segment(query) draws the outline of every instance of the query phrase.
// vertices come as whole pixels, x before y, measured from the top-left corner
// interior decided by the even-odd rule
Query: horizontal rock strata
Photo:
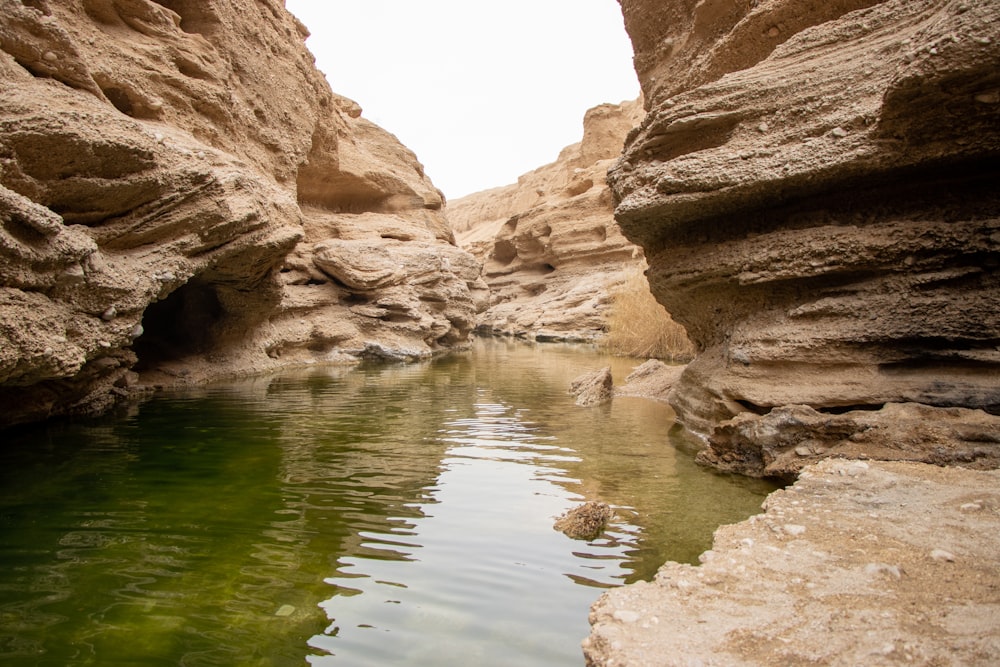
[[[0,401],[0,426],[56,414],[100,411],[141,383],[166,383],[367,354],[422,356],[465,339],[486,299],[474,258],[456,247],[443,214],[443,200],[413,155],[389,134],[360,117],[358,105],[332,93],[303,44],[308,32],[275,0],[81,0],[77,2],[0,0]],[[368,273],[381,274],[380,263],[400,263],[407,267],[377,281],[363,278]]]
[[[932,0],[844,0],[827,3],[622,0],[649,113],[629,137],[623,155],[610,172],[617,219],[627,237],[644,247],[653,292],[702,350],[678,383],[671,401],[686,427],[707,437],[729,418],[760,419],[762,432],[782,418],[765,416],[783,405],[805,405],[828,416],[906,403],[1000,413],[1000,171],[1000,15],[997,3]],[[745,436],[743,472],[766,474],[764,443]],[[933,445],[913,441],[915,459],[937,460]],[[981,459],[982,442],[953,458]],[[841,447],[831,442],[823,445],[829,455]]]
[[[639,121],[643,109],[634,101],[618,105],[604,104],[589,110],[584,117],[582,142],[566,147],[555,162],[521,176],[517,183],[464,197],[448,204],[447,212],[459,244],[476,254],[484,264],[483,276],[491,291],[489,308],[477,318],[483,332],[541,340],[593,340],[600,337],[608,327],[605,318],[614,291],[633,273],[644,270],[642,251],[626,239],[614,221],[611,194],[606,182],[606,171],[620,151],[627,132]]]

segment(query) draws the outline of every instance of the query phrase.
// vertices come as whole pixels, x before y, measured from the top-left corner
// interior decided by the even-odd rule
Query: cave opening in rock
[[[138,358],[135,369],[140,372],[153,368],[162,363],[178,360],[210,350],[214,342],[216,325],[225,314],[215,288],[211,285],[200,281],[192,281],[177,289],[163,300],[151,304],[144,313],[142,323],[143,333],[134,341],[133,349]]]

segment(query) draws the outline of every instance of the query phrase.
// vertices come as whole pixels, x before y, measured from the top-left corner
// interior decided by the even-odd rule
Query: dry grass
[[[612,304],[607,318],[608,333],[604,340],[605,347],[614,354],[643,358],[655,358],[673,361],[688,361],[694,356],[694,348],[682,326],[673,321],[669,314],[655,299],[651,293],[645,276],[641,270],[637,269],[629,273],[623,285],[612,292]]]

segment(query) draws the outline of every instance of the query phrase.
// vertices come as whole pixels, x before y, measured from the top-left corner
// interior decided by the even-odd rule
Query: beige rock
[[[619,225],[646,253],[652,290],[701,349],[682,377],[671,401],[684,425],[703,435],[740,413],[764,414],[783,405],[807,405],[821,411],[876,409],[891,402],[1000,411],[1000,200],[995,163],[1000,149],[1000,108],[988,101],[1000,85],[1000,16],[997,3],[921,0],[846,0],[808,5],[786,0],[761,0],[747,3],[625,0],[622,4],[650,114],[629,138],[622,159],[609,171]]]
[[[782,406],[762,415],[743,413],[721,424],[711,435],[708,448],[699,454],[699,460],[729,471],[756,476],[793,476],[808,463],[830,456],[886,460],[923,461],[936,464],[988,469],[1000,467],[1000,418],[982,411],[959,408],[940,408],[908,403],[904,404],[888,404],[878,411],[857,410],[839,414],[822,413],[803,405]]]
[[[613,379],[610,366],[582,375],[571,382],[569,393],[576,397],[576,405],[586,407],[603,404],[611,401],[614,395],[613,384]]]
[[[647,398],[667,402],[671,390],[678,381],[685,368],[683,365],[669,365],[657,359],[649,359],[634,369],[625,379],[625,384],[615,389],[615,396],[627,396]]]
[[[653,580],[606,591],[591,609],[592,633],[583,643],[587,666],[596,667],[668,667],[694,665],[746,666],[899,664],[988,665],[1000,662],[1000,558],[995,537],[1000,529],[1000,472],[937,467],[926,464],[828,459],[805,469],[794,486],[768,496],[765,514],[716,530],[713,547],[702,555],[700,567],[667,562]],[[960,509],[971,502],[985,508],[972,513]]]
[[[641,251],[623,237],[613,219],[611,195],[606,184],[606,171],[620,151],[626,133],[641,117],[639,102],[628,102],[619,105],[603,104],[586,112],[582,142],[565,148],[556,161],[520,177],[518,183],[481,192],[448,203],[447,212],[460,244],[478,256],[484,263],[483,276],[491,291],[490,307],[478,319],[481,329],[491,333],[541,340],[595,340],[606,330],[605,318],[613,290],[622,284],[630,272],[644,267]]]
[[[443,198],[426,177],[415,156],[388,133],[362,118],[358,105],[332,93],[303,43],[306,31],[277,0],[218,0],[158,3],[141,0],[84,0],[73,2],[0,0],[0,349],[0,426],[62,413],[92,412],[141,387],[259,371],[289,364],[342,361],[369,354],[414,359],[463,342],[487,300],[475,258],[457,248],[442,210]],[[335,276],[362,269],[371,259],[353,256],[341,270],[330,243],[365,242],[361,251],[410,258],[391,286],[347,286]],[[328,254],[314,262],[314,249],[325,242]],[[430,278],[424,260],[442,271]]]

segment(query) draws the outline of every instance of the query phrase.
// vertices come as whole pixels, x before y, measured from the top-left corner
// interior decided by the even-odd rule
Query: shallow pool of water
[[[472,350],[421,364],[315,369],[162,395],[115,417],[7,432],[0,453],[0,662],[4,665],[320,665],[326,667],[405,665],[581,665],[588,609],[602,588],[651,577],[665,559],[694,562],[717,526],[755,514],[770,485],[713,473],[693,464],[692,446],[675,427],[668,407],[641,399],[616,399],[611,405],[579,409],[567,393],[569,382],[582,373],[610,363],[619,382],[637,362],[606,357],[581,347],[478,341]],[[590,498],[612,504],[617,516],[602,538],[589,542],[570,539],[551,527],[556,516]]]

